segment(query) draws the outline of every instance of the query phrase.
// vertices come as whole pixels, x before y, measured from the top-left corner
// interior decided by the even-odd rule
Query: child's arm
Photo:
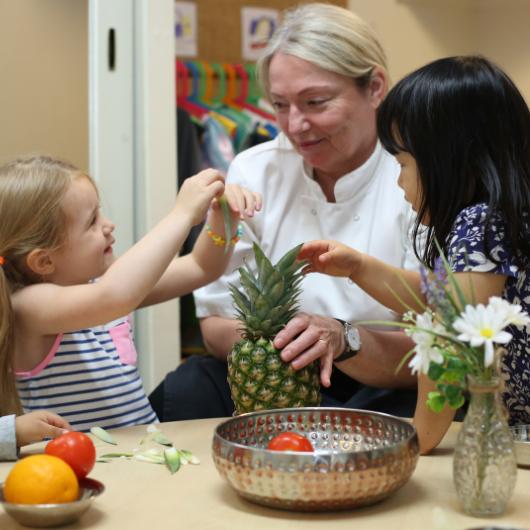
[[[421,314],[424,310],[424,306],[419,307],[404,284],[403,280],[411,288],[420,301],[425,302],[425,297],[420,290],[420,274],[394,267],[334,241],[313,241],[303,245],[299,255],[299,259],[307,259],[309,263],[304,272],[318,272],[341,277],[348,277],[379,302],[397,312],[402,313],[406,310],[403,302]],[[455,411],[446,406],[441,413],[435,413],[426,406],[428,393],[435,390],[435,383],[421,373],[418,379],[418,398],[414,418],[414,423],[417,429],[421,453],[426,454],[438,445],[447,431],[454,417]],[[487,303],[490,297],[502,295],[506,277],[498,274],[478,272],[460,272],[452,274],[469,304]]]
[[[420,290],[421,278],[418,272],[403,269],[389,265],[382,261],[335,241],[311,241],[303,245],[298,258],[310,261],[304,269],[305,273],[316,272],[341,277],[348,277],[367,293],[382,304],[398,313],[402,313],[411,308],[420,313],[424,312],[425,306],[419,306],[411,294],[411,290],[422,303],[426,303],[425,295]],[[491,296],[502,296],[506,276],[498,274],[481,272],[460,272],[452,274],[467,301],[474,304],[482,303],[486,304]]]
[[[174,259],[152,291],[139,306],[144,307],[165,301],[188,293],[213,281],[223,274],[232,255],[234,245],[236,241],[230,244],[228,250],[225,250],[225,245],[215,245],[211,234],[219,235],[223,240],[236,238],[239,221],[252,216],[261,209],[261,196],[235,184],[227,184],[225,188],[225,193],[231,212],[231,220],[232,230],[231,234],[225,234],[223,215],[218,200],[213,203],[208,219],[195,244],[191,253]],[[212,231],[208,235],[208,227]]]
[[[15,420],[15,414],[11,415],[0,416],[0,461],[11,460],[16,460],[17,456]]]
[[[422,313],[423,307],[419,306],[410,291],[421,301],[424,302],[424,296],[420,289],[420,276],[418,272],[399,268],[387,264],[366,254],[362,253],[336,241],[311,241],[303,245],[298,258],[310,261],[304,272],[317,272],[340,277],[348,277],[373,298],[390,309],[399,313],[404,313],[409,307]]]
[[[429,392],[436,390],[435,383],[424,374],[418,374],[418,398],[414,418],[414,423],[417,430],[421,454],[426,454],[433,450],[440,443],[450,426],[456,411],[446,405],[441,413],[434,413],[426,404]],[[502,296],[506,276],[492,273],[472,272],[463,272],[452,274],[467,300],[475,304],[487,304],[491,296]]]
[[[112,264],[96,283],[63,286],[50,283],[41,283],[28,286],[15,293],[12,298],[19,334],[48,335],[102,324],[127,314],[136,308],[152,289],[181,247],[191,228],[203,220],[212,200],[224,192],[224,180],[221,174],[214,170],[205,170],[184,182],[172,211],[164,218],[145,236]]]
[[[413,422],[417,430],[420,450],[421,455],[427,454],[433,450],[440,443],[450,426],[455,414],[455,410],[446,405],[440,413],[433,412],[426,404],[429,392],[435,391],[436,384],[424,374],[418,374],[418,394],[416,407]]]

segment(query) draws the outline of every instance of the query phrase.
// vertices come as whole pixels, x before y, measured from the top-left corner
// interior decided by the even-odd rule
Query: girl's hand
[[[254,213],[261,210],[262,204],[262,198],[260,194],[249,190],[236,184],[226,184],[225,187],[224,194],[230,207],[234,221],[243,220],[248,217],[253,217]],[[219,203],[216,199],[212,205],[214,211],[220,209]]]
[[[34,442],[40,441],[46,438],[54,438],[72,429],[69,423],[61,417],[54,413],[44,410],[38,410],[16,417],[15,424],[17,446],[22,446]]]
[[[219,197],[223,194],[225,188],[223,175],[219,171],[212,169],[206,169],[195,175],[186,179],[180,189],[177,198],[175,208],[179,215],[184,214],[189,215],[192,225],[196,225],[203,221],[210,206],[214,198]]]
[[[308,265],[302,269],[304,273],[316,272],[341,277],[350,277],[352,280],[362,266],[364,254],[336,241],[315,240],[305,243],[301,249],[297,259],[309,261]]]

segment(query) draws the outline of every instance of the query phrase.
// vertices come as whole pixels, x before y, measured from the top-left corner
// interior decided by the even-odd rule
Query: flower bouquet
[[[480,517],[503,513],[515,485],[516,467],[513,443],[501,397],[498,368],[503,346],[513,338],[506,328],[511,325],[524,326],[530,324],[530,318],[519,305],[511,304],[499,297],[491,297],[487,305],[468,303],[443,254],[433,272],[422,271],[421,289],[426,298],[427,306],[407,287],[418,306],[424,308],[422,313],[412,310],[405,313],[401,325],[416,344],[399,367],[410,358],[409,365],[413,373],[422,372],[437,384],[435,390],[428,395],[427,406],[438,413],[447,405],[455,409],[462,407],[469,393],[469,407],[455,447],[453,474],[456,490],[466,512]]]

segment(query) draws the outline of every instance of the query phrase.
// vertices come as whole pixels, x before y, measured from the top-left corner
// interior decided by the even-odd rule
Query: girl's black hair
[[[524,99],[510,78],[498,67],[482,56],[447,57],[433,62],[406,76],[391,90],[378,110],[377,123],[379,137],[384,147],[392,154],[402,151],[408,152],[415,158],[422,187],[421,203],[413,233],[415,253],[424,263],[432,268],[438,255],[435,239],[446,249],[447,239],[457,215],[467,206],[482,202],[487,203],[486,235],[493,215],[500,215],[506,225],[505,239],[519,260],[530,255],[530,246],[528,228],[528,212],[530,205],[530,112]],[[423,248],[423,256],[419,255],[421,220],[428,213],[429,224]],[[486,239],[485,246],[488,258],[492,260],[490,243]]]

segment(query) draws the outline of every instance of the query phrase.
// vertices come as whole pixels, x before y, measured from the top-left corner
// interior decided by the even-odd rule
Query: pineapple
[[[280,351],[273,346],[272,341],[275,336],[298,311],[297,299],[300,292],[299,286],[302,279],[301,269],[305,262],[295,260],[302,245],[297,246],[284,255],[274,267],[257,244],[253,244],[257,268],[255,275],[247,265],[239,268],[242,290],[231,284],[230,289],[239,320],[242,322],[242,339],[236,343],[228,358],[228,380],[236,414],[266,409],[311,406],[317,406],[320,402],[318,362],[314,362],[300,370],[295,371],[290,364],[282,361],[280,357]]]

